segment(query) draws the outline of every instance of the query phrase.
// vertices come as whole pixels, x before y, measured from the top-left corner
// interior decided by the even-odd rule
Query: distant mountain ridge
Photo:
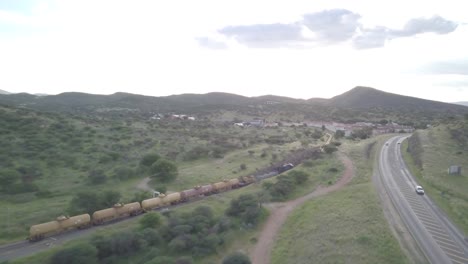
[[[459,102],[454,102],[453,104],[459,105],[468,106],[468,101],[463,101]]]
[[[23,93],[15,94],[0,94],[0,104],[24,107],[44,111],[86,113],[108,113],[118,111],[128,111],[149,115],[156,113],[186,113],[208,115],[229,111],[234,113],[260,117],[282,113],[283,119],[287,120],[294,116],[300,115],[311,120],[334,120],[346,122],[359,120],[404,119],[406,123],[415,120],[427,120],[442,119],[452,115],[463,115],[468,113],[468,108],[464,106],[422,99],[390,93],[367,87],[355,87],[349,91],[330,99],[314,98],[307,100],[270,95],[251,97],[219,92],[203,94],[185,94],[157,97],[118,92],[110,95],[100,95],[72,92],[63,93],[56,95],[40,96]]]
[[[9,92],[5,91],[0,89],[0,94],[11,94]]]

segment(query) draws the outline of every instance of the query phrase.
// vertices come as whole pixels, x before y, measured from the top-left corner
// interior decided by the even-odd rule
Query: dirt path
[[[301,205],[308,200],[337,190],[349,183],[354,174],[354,170],[352,162],[348,157],[343,154],[339,154],[339,157],[345,166],[345,169],[341,178],[333,185],[325,187],[319,186],[315,191],[297,199],[283,203],[277,203],[270,212],[271,213],[259,236],[256,246],[250,254],[251,255],[252,263],[257,264],[269,264],[272,247],[273,247],[276,235],[285,222],[288,216],[296,207]]]
[[[137,184],[136,188],[140,189],[140,190],[153,192],[153,190],[148,184],[151,179],[149,178],[151,177],[146,177]]]

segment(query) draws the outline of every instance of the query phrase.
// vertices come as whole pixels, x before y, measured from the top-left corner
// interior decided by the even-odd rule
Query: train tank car
[[[147,199],[142,201],[141,204],[143,210],[146,211],[150,211],[157,208],[162,206],[162,199],[159,197],[154,197],[156,198]]]
[[[141,208],[140,203],[136,202],[132,202],[134,203],[125,204],[121,204],[121,203],[116,204],[111,208],[109,208],[101,210],[94,212],[92,216],[93,220],[93,224],[97,225],[115,219],[127,216],[133,216],[138,214],[141,213]]]
[[[243,186],[256,182],[256,180],[255,176],[249,175],[251,176],[243,176],[239,177],[240,182],[239,185],[242,186]]]
[[[229,181],[225,180],[226,181],[219,182],[212,184],[213,186],[213,192],[216,193],[222,192],[228,190],[230,185],[229,186]]]
[[[209,184],[210,185],[205,185],[200,187],[199,192],[200,195],[207,195],[213,192],[213,185]]]
[[[72,229],[77,228],[83,228],[89,226],[91,221],[91,218],[89,214],[83,214],[81,215],[69,217],[65,217],[65,219],[61,221],[60,220],[61,228],[64,230]]]
[[[45,237],[50,235],[57,234],[64,231],[77,228],[83,228],[89,226],[91,221],[91,218],[89,214],[84,214],[70,217],[62,216],[59,217],[54,221],[49,222],[31,226],[30,228],[29,241],[37,241]]]
[[[200,195],[200,191],[201,187],[196,187],[194,188],[180,192],[181,197],[181,201],[187,201],[192,198],[196,197]]]
[[[181,196],[180,192],[176,192],[167,195],[162,198],[162,202],[163,206],[165,206],[179,203],[181,200]]]
[[[134,202],[132,203],[124,204],[123,206],[119,207],[116,208],[117,213],[119,216],[134,216],[139,214],[143,211],[139,202]]]
[[[240,184],[240,183],[239,179],[235,178],[237,179],[230,179],[228,182],[228,183],[230,186],[230,188],[238,188]]]
[[[116,211],[115,208],[106,208],[108,209],[104,209],[96,211],[92,214],[93,224],[98,225],[111,220],[117,217]]]

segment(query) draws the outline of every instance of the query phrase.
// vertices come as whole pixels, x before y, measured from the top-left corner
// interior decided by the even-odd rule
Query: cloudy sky
[[[138,1],[100,0],[59,1],[49,0],[0,0],[0,89],[12,92],[42,93],[55,94],[68,91],[77,91],[100,94],[110,94],[118,91],[157,96],[186,93],[226,92],[250,96],[271,94],[296,98],[333,97],[359,85],[372,87],[394,93],[447,102],[468,101],[468,16],[465,0],[358,1],[340,0],[303,1],[297,0],[204,0]]]

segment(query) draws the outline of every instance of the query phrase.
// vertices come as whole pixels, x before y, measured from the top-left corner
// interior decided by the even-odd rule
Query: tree
[[[86,191],[78,193],[77,195],[73,197],[70,203],[69,210],[71,214],[87,212],[88,213],[92,213],[98,210],[111,207],[115,204],[119,202],[121,195],[118,191],[108,190],[100,194],[90,191]]]
[[[111,207],[117,203],[118,203],[121,198],[121,194],[117,191],[112,190],[108,190],[99,195],[99,203],[100,207],[106,208],[107,207]]]
[[[246,170],[247,168],[246,164],[242,163],[241,165],[240,163],[240,169],[242,170]]]
[[[168,182],[173,180],[178,176],[178,172],[176,164],[170,161],[163,159],[159,159],[159,160],[152,164],[151,167],[151,173],[152,173],[151,177],[152,177],[159,180],[163,182]]]
[[[136,193],[135,192],[133,199],[131,200],[136,201],[142,201],[144,200],[152,197],[152,194],[148,191],[140,191]]]
[[[41,176],[42,176],[42,172],[38,164],[32,163],[30,164],[24,165],[17,168],[17,171],[21,174],[21,178],[23,183],[30,183],[37,178]]]
[[[91,170],[88,175],[88,178],[91,184],[101,184],[107,181],[107,177],[105,174],[103,170]]]
[[[338,139],[339,139],[345,136],[345,131],[343,130],[337,130],[335,133],[335,138]]]
[[[238,217],[245,223],[248,224],[256,224],[261,212],[259,209],[260,205],[259,206],[258,198],[251,194],[240,195],[238,199],[231,200],[230,207],[226,211],[226,215]]]
[[[20,175],[16,170],[10,169],[2,169],[4,170],[0,170],[0,182],[1,182],[0,186],[1,186],[5,189],[12,185],[18,181],[20,177]]]
[[[161,158],[158,154],[154,153],[151,153],[144,155],[141,161],[140,160],[140,164],[144,166],[149,167]]]
[[[116,178],[120,180],[126,180],[134,176],[134,171],[130,168],[123,166],[121,166],[114,169],[114,173],[113,177]]]
[[[100,207],[98,199],[98,195],[96,193],[89,191],[85,191],[87,192],[81,192],[77,194],[77,195],[73,197],[70,203],[70,209],[71,213],[84,213],[82,212],[92,213],[97,210],[101,208],[98,207]]]
[[[161,221],[160,214],[156,212],[150,212],[146,214],[141,219],[139,222],[141,227],[142,228],[144,229],[149,228],[156,228],[160,226],[161,225]]]
[[[175,262],[175,264],[191,264],[193,263],[193,259],[190,257],[182,257],[178,258]]]
[[[244,254],[240,252],[234,252],[236,253],[232,253],[224,258],[222,264],[251,264],[249,257]]]
[[[324,147],[324,151],[328,154],[330,154],[336,151],[337,151],[337,147],[332,145],[325,145]]]
[[[292,171],[288,173],[288,176],[293,178],[296,184],[300,185],[308,180],[309,174],[303,171]]]
[[[163,239],[159,232],[156,230],[152,228],[148,228],[144,229],[140,232],[142,239],[146,241],[146,243],[150,246],[155,246],[160,244],[163,240]]]
[[[65,263],[70,264],[80,264],[85,263],[89,264],[98,263],[97,254],[97,249],[93,246],[89,244],[80,244],[72,247],[61,250],[54,254],[51,258],[50,263],[53,264],[61,264]]]

